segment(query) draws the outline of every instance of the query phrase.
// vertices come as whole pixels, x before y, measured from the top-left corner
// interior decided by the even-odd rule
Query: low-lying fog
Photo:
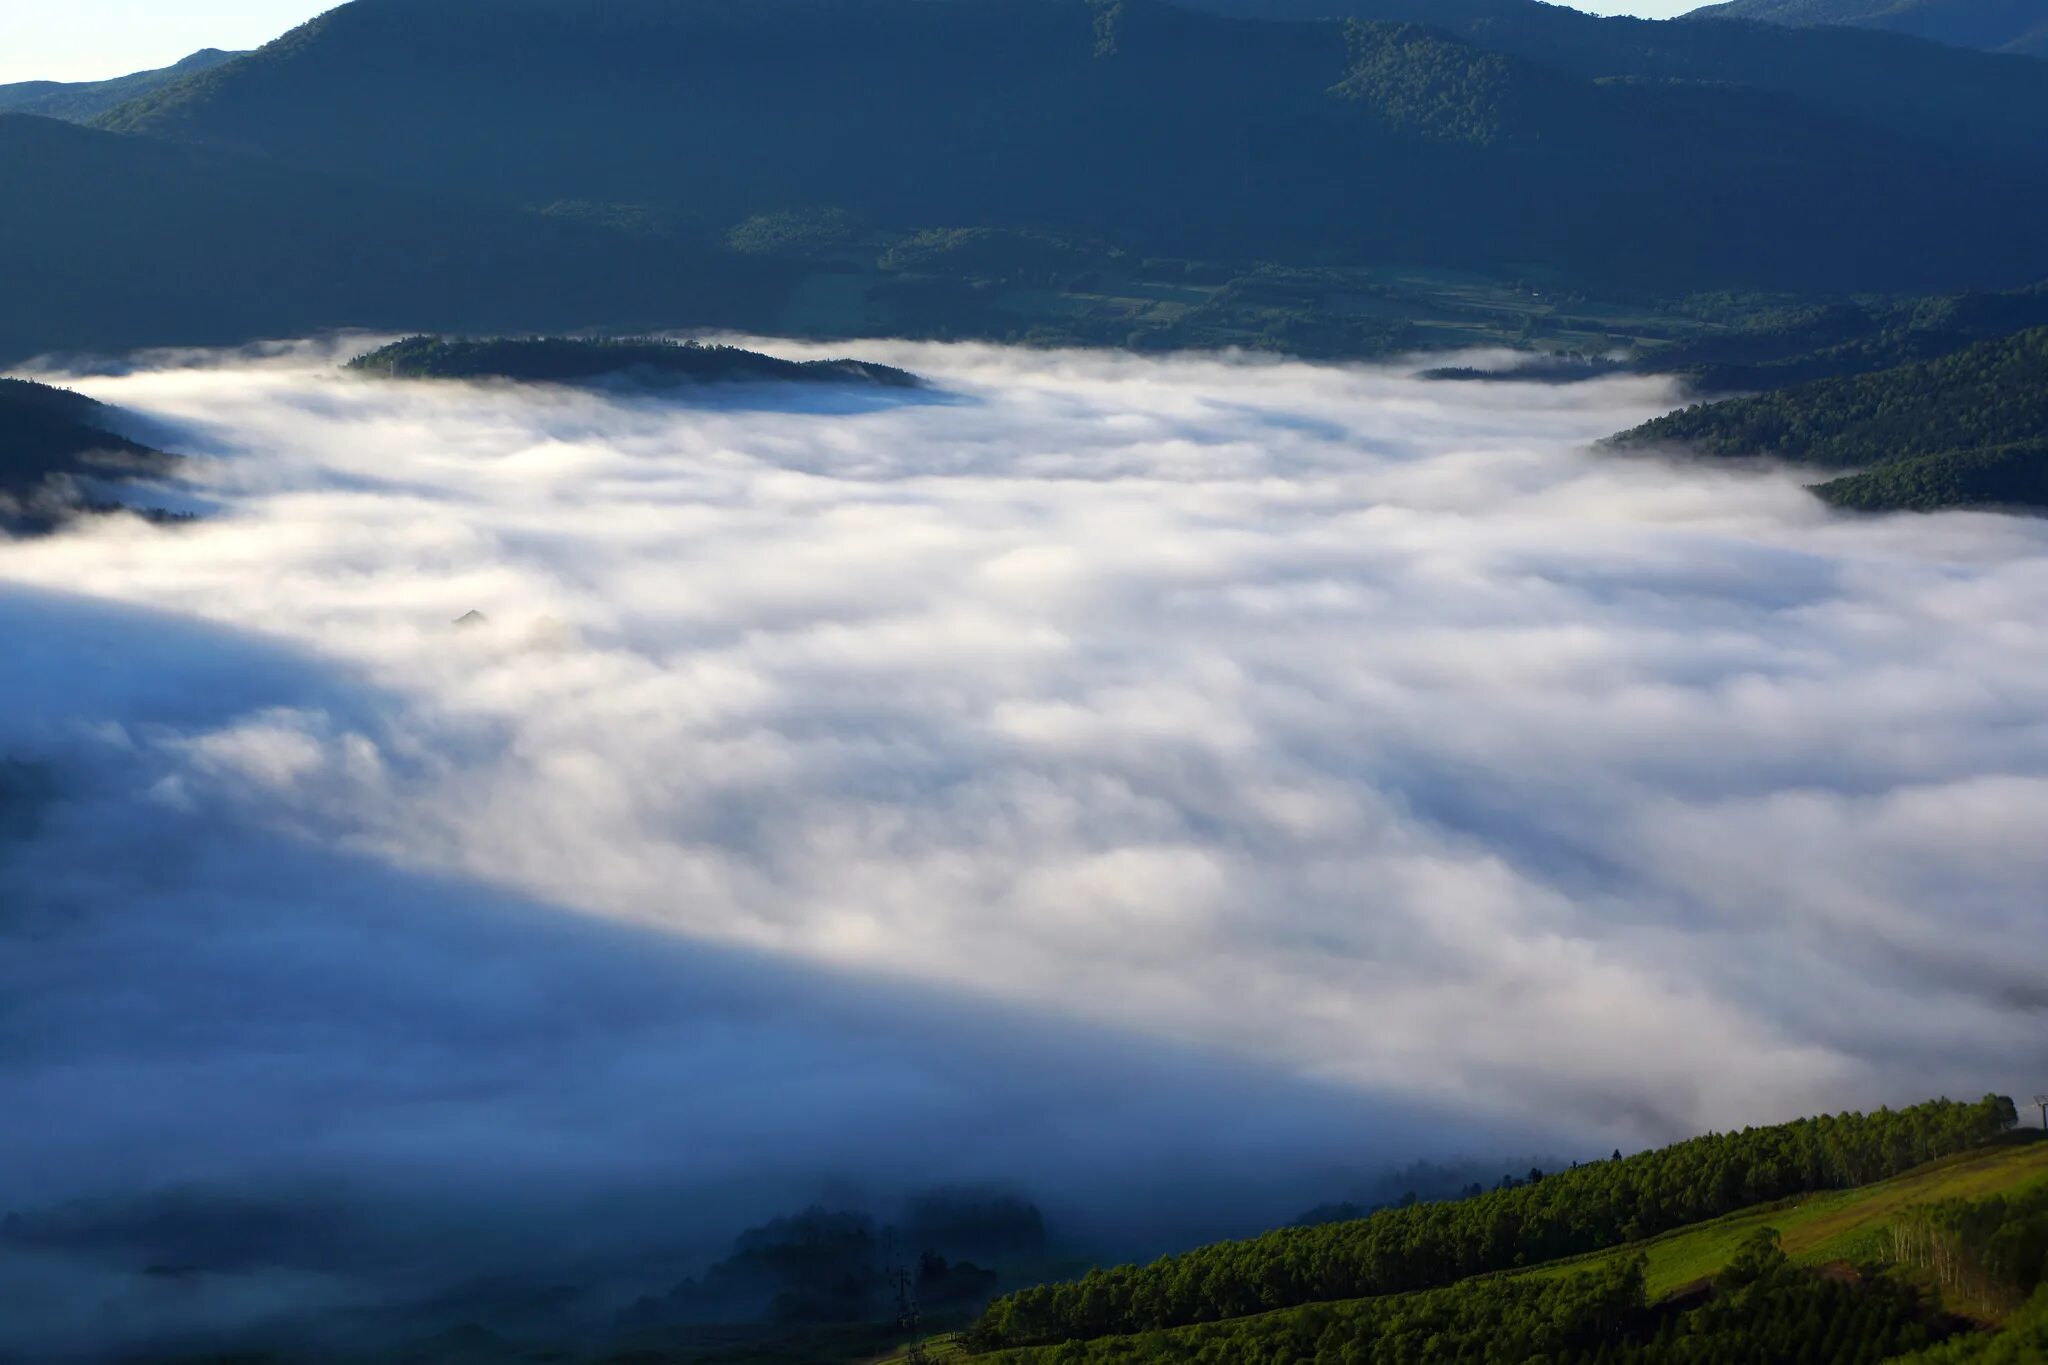
[[[1827,511],[1788,473],[1600,454],[1587,443],[1673,405],[1666,382],[1618,377],[1568,387],[1420,382],[1401,370],[886,343],[763,347],[788,356],[853,353],[931,377],[922,396],[731,389],[711,402],[352,378],[332,346],[146,360],[120,374],[48,375],[145,418],[158,444],[195,455],[173,496],[204,515],[186,527],[110,518],[0,548],[0,1207],[86,1230],[0,1251],[0,1294],[32,1295],[42,1345],[117,1310],[148,1331],[133,1196],[272,1199],[309,1210],[303,1255],[220,1253],[216,1292],[179,1299],[189,1324],[414,1292],[454,1276],[630,1256],[653,1279],[772,1213],[956,1184],[1016,1189],[1077,1237],[1142,1248],[1280,1220],[1379,1167],[1425,1155],[1588,1154],[1823,1109],[2024,1087],[2037,1079],[2048,993],[2048,521],[1987,514],[1858,519]]]

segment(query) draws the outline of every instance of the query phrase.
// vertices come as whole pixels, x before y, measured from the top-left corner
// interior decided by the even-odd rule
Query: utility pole
[[[2034,1102],[2041,1108],[2043,1129],[2048,1131],[2048,1094],[2037,1094],[2034,1098]]]
[[[893,1233],[888,1240],[885,1254],[890,1266],[887,1278],[894,1295],[897,1330],[911,1335],[911,1343],[901,1360],[903,1365],[929,1365],[922,1339],[918,1335],[922,1317],[915,1291],[916,1280],[905,1262],[896,1256]]]

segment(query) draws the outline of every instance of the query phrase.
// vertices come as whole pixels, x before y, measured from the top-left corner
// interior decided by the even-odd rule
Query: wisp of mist
[[[1403,369],[915,344],[760,345],[795,358],[847,353],[916,370],[932,388],[887,396],[745,387],[676,395],[369,380],[337,369],[350,347],[308,344],[41,375],[122,407],[189,460],[161,496],[200,515],[168,527],[115,516],[0,548],[0,1212],[92,1208],[164,1192],[266,1193],[309,1210],[304,1256],[183,1302],[186,1327],[391,1295],[398,1285],[549,1263],[683,1264],[768,1213],[950,1184],[1012,1187],[1107,1245],[1152,1248],[1283,1219],[1364,1169],[1427,1155],[1606,1151],[1749,1122],[2013,1086],[2013,1058],[2038,1056],[2048,989],[2048,521],[1989,513],[1861,518],[1826,510],[1788,470],[1613,454],[1591,443],[1680,401],[1667,381],[1618,376],[1572,385],[1425,382]],[[138,1269],[91,1239],[0,1257],[0,1292],[34,1300],[44,1341],[101,1330]],[[319,1209],[376,1210],[374,1236]]]

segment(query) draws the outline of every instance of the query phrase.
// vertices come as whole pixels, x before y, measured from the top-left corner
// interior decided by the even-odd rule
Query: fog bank
[[[695,403],[549,389],[369,381],[336,372],[334,346],[149,359],[112,373],[46,376],[136,413],[155,442],[194,456],[165,498],[204,513],[189,527],[111,519],[0,547],[1,787],[0,1209],[225,1184],[381,1209],[378,1248],[326,1249],[260,1283],[297,1303],[373,1298],[460,1243],[479,1274],[524,1255],[478,1226],[574,1228],[548,1255],[594,1263],[657,1238],[680,1266],[747,1222],[809,1199],[988,1181],[1028,1191],[1073,1228],[1155,1243],[1285,1214],[1379,1163],[1465,1152],[1628,1146],[1824,1109],[2025,1087],[2042,1064],[2048,805],[2048,522],[1980,513],[1860,520],[1825,510],[1785,471],[1619,457],[1586,446],[1675,402],[1664,382],[1624,376],[1570,386],[1426,383],[1390,369],[884,343],[835,348],[930,376],[934,393],[891,399],[736,388]]]

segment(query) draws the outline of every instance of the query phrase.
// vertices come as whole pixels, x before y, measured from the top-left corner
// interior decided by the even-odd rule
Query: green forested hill
[[[2048,58],[2048,12],[2035,0],[1729,0],[1692,12],[1690,19],[1745,19],[1794,26],[1846,25],[1889,31],[1958,46]]]
[[[1508,1270],[1471,1276],[1433,1261],[1444,1286],[1363,1298],[1328,1294],[1323,1283],[1284,1289],[1269,1254],[1279,1233],[998,1301],[976,1329],[931,1353],[934,1359],[982,1358],[1003,1365],[1150,1365],[1154,1362],[1314,1361],[1316,1365],[1423,1365],[1427,1362],[1720,1362],[2041,1361],[2048,1334],[2048,1168],[2048,1146],[2031,1134],[1995,1135],[2012,1117],[2009,1100],[1972,1107],[1945,1105],[1705,1139],[1672,1150],[1664,1177],[1699,1202],[1731,1196],[1761,1149],[1815,1146],[1843,1153],[1869,1143],[1905,1164],[1911,1133],[1932,1115],[1981,1113],[1989,1144],[1972,1146],[1959,1130],[1935,1143],[1962,1149],[1882,1183],[1766,1204],[1601,1255],[1544,1263],[1543,1225],[1491,1216]],[[1267,1303],[1180,1327],[1168,1320],[1178,1282],[1211,1286],[1232,1267],[1266,1267]],[[1311,1251],[1303,1264],[1332,1264],[1343,1243],[1379,1234],[1387,1255],[1414,1257],[1421,1250],[1398,1211],[1343,1228],[1334,1244]],[[1077,1316],[1030,1346],[1014,1346],[1018,1304],[1063,1299]],[[1623,1160],[1544,1179],[1515,1195],[1579,1178],[1579,1194],[1601,1183],[1642,1188]],[[1139,1285],[1134,1321],[1117,1313],[1123,1284]],[[1477,1220],[1484,1199],[1434,1207]]]
[[[1773,92],[1880,129],[1976,151],[2033,160],[2042,150],[2044,90],[2037,70],[2023,63],[1917,40],[1899,34],[1844,27],[1790,27],[1776,24],[1675,22],[1591,15],[1575,7],[1524,0],[1286,0],[1280,13],[1354,18],[1372,22],[1425,23],[1472,45],[1584,78],[1701,81]],[[1191,0],[1200,7],[1243,17],[1269,18],[1271,0]]]
[[[63,483],[74,476],[116,480],[134,475],[161,472],[169,466],[170,457],[105,429],[114,415],[96,401],[73,392],[18,379],[0,378],[0,526],[44,525],[66,503],[75,500]]]
[[[2041,274],[2043,246],[2027,226],[2048,214],[2048,88],[2016,80],[1994,59],[1860,33],[1741,28],[1734,42],[1702,25],[1621,25],[1532,4],[1422,40],[1405,28],[1234,20],[1142,0],[1100,6],[1081,0],[759,0],[741,7],[707,0],[355,0],[255,55],[114,111],[108,126],[263,155],[364,181],[519,205],[572,202],[688,213],[719,231],[764,212],[835,208],[884,229],[1025,228],[1084,233],[1138,256],[1306,263],[1400,261],[1518,274],[1527,266],[1648,290],[1758,284],[1803,290],[2013,284]]]
[[[1939,359],[1858,376],[1823,380],[1761,395],[1694,406],[1653,420],[1619,438],[1621,443],[1680,442],[1708,455],[1768,455],[1801,463],[1835,468],[2048,437],[2048,326],[1978,344]]]
[[[210,341],[346,326],[463,333],[675,330],[719,325],[840,335],[873,330],[1155,346],[1253,344],[1326,356],[1533,337],[1552,300],[1609,299],[1552,330],[1589,349],[1633,345],[1648,314],[1702,291],[1814,296],[2012,288],[2048,274],[2048,88],[2025,63],[1861,30],[1603,19],[1530,0],[1347,0],[1360,23],[1235,18],[1144,0],[606,0],[354,0],[263,49],[126,102],[101,120],[115,138],[0,122],[0,176],[16,193],[0,226],[0,358],[48,349]],[[1445,280],[1428,327],[1361,271]],[[833,224],[828,243],[774,226]],[[1469,306],[1475,276],[1504,296]]]
[[[351,325],[428,329],[577,328],[599,321],[644,328],[679,314],[699,323],[718,323],[722,298],[745,293],[761,269],[739,259],[705,270],[684,244],[646,241],[599,226],[354,183],[259,161],[21,115],[0,115],[0,182],[8,191],[0,218],[0,361],[65,349],[113,349],[148,344],[217,344]]]
[[[187,77],[217,67],[243,54],[205,48],[168,67],[102,81],[84,82],[31,81],[0,85],[0,113],[24,113],[81,122],[97,117],[119,105]]]
[[[1473,1199],[1385,1211],[1362,1221],[1280,1230],[1246,1242],[1224,1243],[1139,1266],[1094,1271],[1078,1282],[1023,1291],[996,1301],[976,1328],[977,1339],[991,1346],[1034,1345],[1161,1329],[1317,1302],[1419,1290],[1619,1244],[1797,1192],[1866,1183],[1989,1140],[2013,1125],[2011,1101],[1988,1097],[1976,1105],[1933,1103],[1898,1112],[1824,1118],[1706,1138],[1630,1158],[1583,1167]]]
[[[920,380],[902,369],[850,359],[795,362],[730,346],[651,339],[580,339],[558,338],[450,340],[422,336],[404,339],[353,359],[347,367],[357,372],[395,378],[432,379],[493,379],[570,384],[611,377],[640,378],[652,383],[703,383],[736,381],[858,384],[894,388],[916,388]]]
[[[1864,298],[1755,310],[1742,317],[1738,326],[1700,332],[1639,359],[1642,369],[1683,375],[1696,390],[1706,393],[1783,388],[1806,381],[1863,374],[1941,358],[1973,344],[2048,325],[2048,284],[2013,291],[1914,298]]]
[[[1136,1365],[1188,1361],[1221,1362],[1280,1361],[1292,1365],[1436,1365],[1448,1361],[1590,1365],[1726,1365],[1749,1361],[1812,1365],[1865,1365],[1925,1349],[1944,1329],[1910,1293],[1813,1274],[1791,1266],[1767,1235],[1759,1235],[1720,1273],[1718,1292],[1706,1302],[1653,1304],[1645,1293],[1639,1261],[1554,1278],[1474,1280],[1440,1290],[1273,1313],[1179,1331],[1094,1339],[1046,1349],[995,1352],[985,1358],[995,1365]]]
[[[1765,394],[1695,406],[1661,417],[1614,438],[1618,446],[1679,445],[1709,456],[1763,455],[1826,468],[1872,467],[1868,473],[1822,486],[1825,497],[1865,509],[1995,503],[2048,504],[2048,467],[2040,462],[2048,443],[2048,326],[1975,345],[1939,359],[1851,377],[1820,380]]]
[[[2048,507],[2048,441],[2031,441],[1943,452],[1884,462],[1865,472],[1839,477],[1818,486],[1816,492],[1834,505],[1857,511],[1928,511],[1971,506]]]

